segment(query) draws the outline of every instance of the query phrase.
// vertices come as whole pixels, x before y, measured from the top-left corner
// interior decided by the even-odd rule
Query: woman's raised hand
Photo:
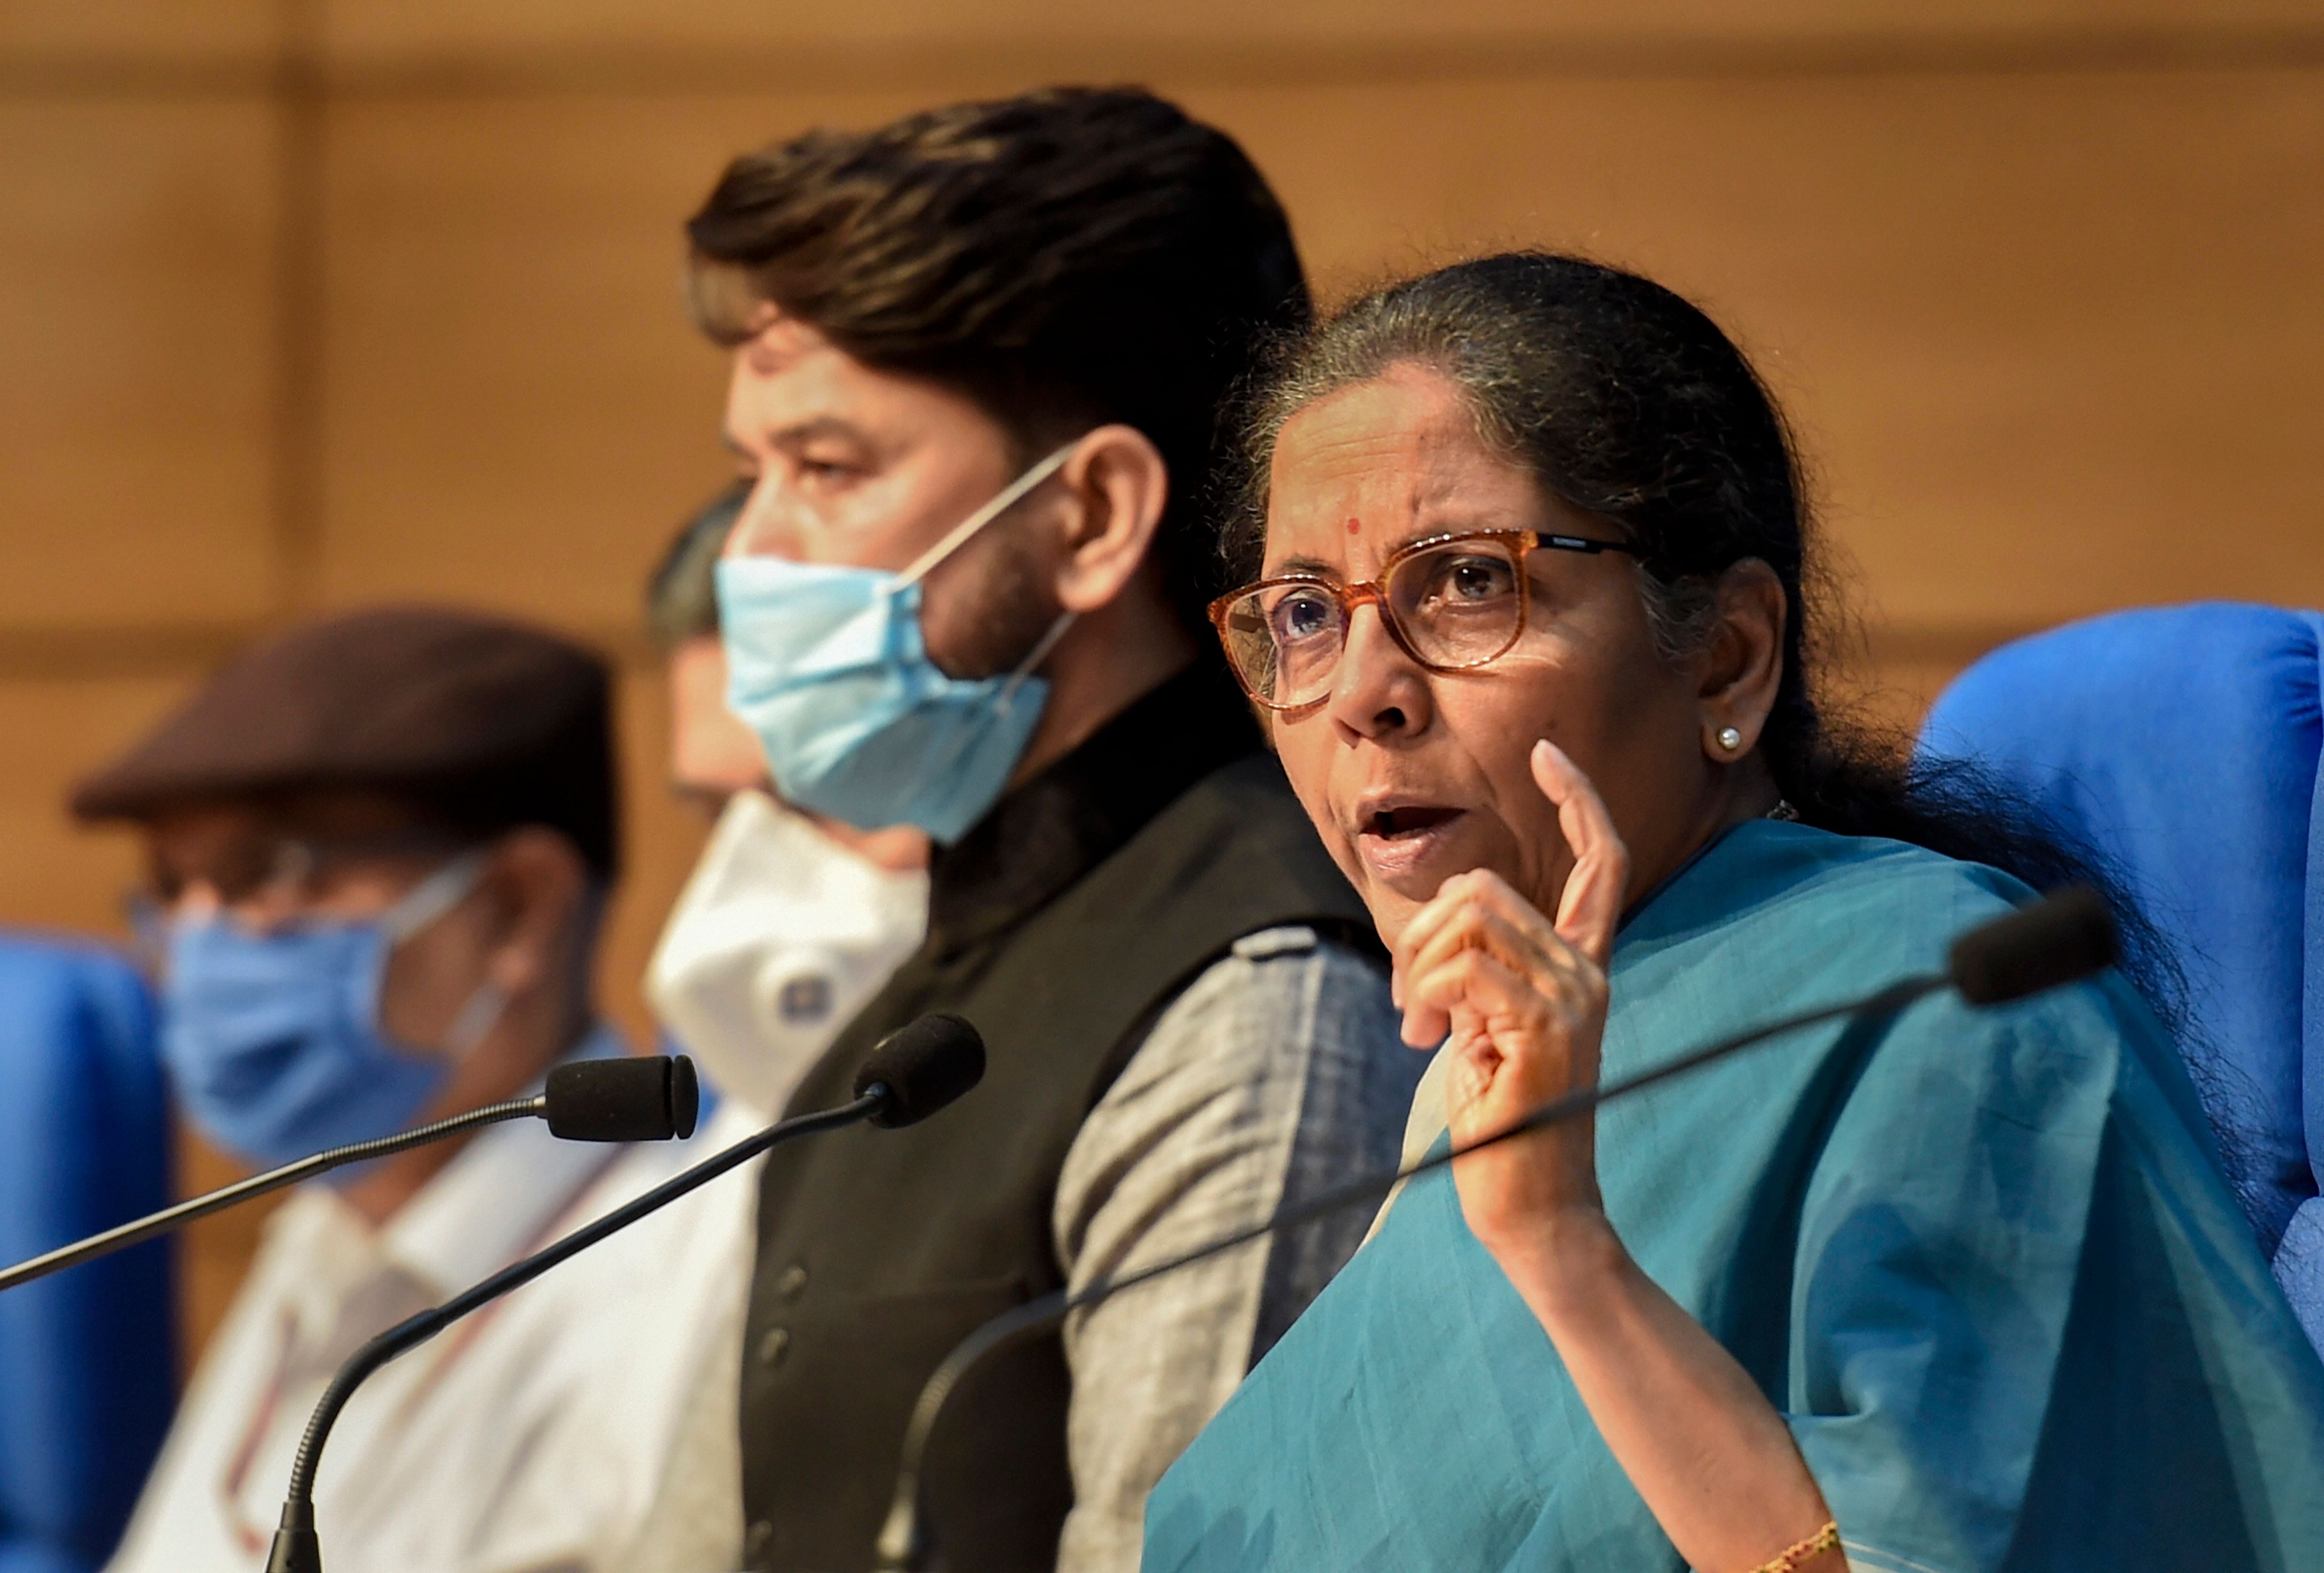
[[[1594,787],[1563,752],[1545,740],[1537,743],[1529,760],[1536,782],[1558,810],[1560,828],[1575,859],[1553,922],[1496,874],[1480,870],[1452,877],[1406,926],[1394,950],[1396,1002],[1403,1011],[1405,1041],[1422,1048],[1451,1036],[1446,1092],[1452,1138],[1459,1145],[1505,1128],[1541,1104],[1596,1083],[1608,997],[1607,966],[1628,877],[1628,856]],[[1594,1163],[1594,1121],[1584,1116],[1457,1160],[1453,1173],[1470,1230],[1499,1259],[1549,1245],[1566,1217],[1602,1221]]]

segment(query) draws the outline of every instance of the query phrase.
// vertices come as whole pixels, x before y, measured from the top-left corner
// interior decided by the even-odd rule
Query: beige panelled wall
[[[1488,246],[1555,244],[1641,266],[1707,303],[1757,355],[1804,437],[1886,714],[1905,719],[1962,662],[2012,634],[2110,606],[2215,595],[2324,604],[2324,0],[1296,0],[1100,8],[1062,0],[861,0],[846,6],[713,0],[0,0],[0,921],[114,931],[134,847],[62,819],[65,783],[137,733],[250,632],[307,612],[385,597],[456,597],[576,631],[620,657],[632,869],[614,921],[604,1003],[641,1031],[639,970],[701,833],[659,790],[660,698],[636,620],[641,578],[680,515],[720,483],[718,356],[689,336],[678,304],[678,222],[732,152],[818,122],[864,123],[925,102],[1058,79],[1145,80],[1231,129],[1277,182],[1326,291]],[[252,1238],[246,1217],[197,1240],[189,1316],[208,1328]]]

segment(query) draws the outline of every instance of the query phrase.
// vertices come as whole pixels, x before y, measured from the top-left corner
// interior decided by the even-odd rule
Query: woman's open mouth
[[[1414,806],[1380,810],[1372,814],[1365,828],[1365,834],[1392,839],[1421,833],[1458,817],[1462,811],[1449,807],[1429,806]]]
[[[1375,809],[1362,818],[1357,842],[1365,863],[1381,876],[1391,879],[1420,870],[1441,851],[1465,810],[1443,805],[1411,804]]]

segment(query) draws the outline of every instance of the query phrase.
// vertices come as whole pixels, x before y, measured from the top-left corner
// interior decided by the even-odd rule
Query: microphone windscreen
[[[699,1113],[699,1084],[691,1059],[682,1056],[621,1056],[577,1061],[552,1067],[547,1077],[545,1118],[553,1135],[568,1140],[604,1142],[659,1141],[691,1136]]]
[[[1969,930],[1955,941],[1950,952],[1949,975],[1960,994],[1973,1004],[1990,1005],[2014,1001],[2094,975],[2116,962],[2119,953],[2118,934],[2111,913],[2101,893],[2088,885],[2063,888],[2024,908]]]
[[[861,1098],[875,1083],[884,1085],[890,1095],[879,1109],[868,1116],[872,1124],[891,1128],[911,1124],[934,1114],[979,1083],[985,1067],[985,1050],[979,1032],[967,1020],[947,1013],[925,1014],[881,1041],[867,1056],[853,1082],[854,1096]]]

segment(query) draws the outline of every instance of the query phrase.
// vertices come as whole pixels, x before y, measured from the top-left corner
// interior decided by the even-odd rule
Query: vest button
[[[761,1336],[757,1346],[757,1357],[761,1365],[770,1368],[779,1365],[786,1357],[791,1340],[791,1334],[786,1327],[778,1326],[770,1328]]]
[[[767,1551],[773,1537],[773,1526],[769,1520],[761,1519],[752,1522],[748,1527],[742,1544],[742,1560],[746,1566],[757,1566]]]
[[[778,1278],[775,1286],[776,1294],[785,1300],[795,1300],[807,1284],[809,1274],[804,1263],[795,1262],[784,1269]]]

